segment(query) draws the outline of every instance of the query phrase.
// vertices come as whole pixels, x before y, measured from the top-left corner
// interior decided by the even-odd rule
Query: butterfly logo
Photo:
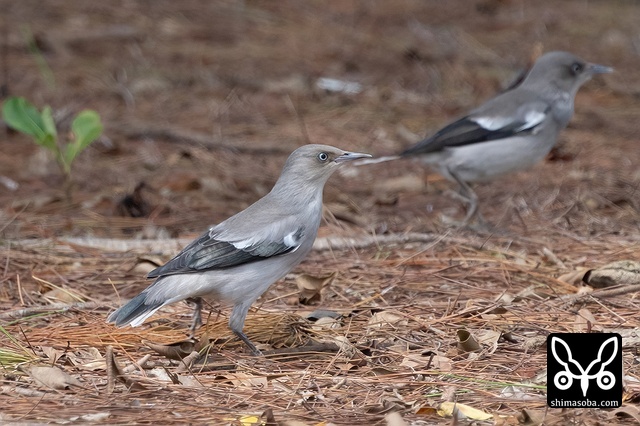
[[[551,342],[551,347],[552,353],[556,361],[564,367],[564,371],[557,372],[554,377],[554,384],[558,390],[565,390],[571,387],[574,379],[579,380],[583,395],[585,398],[588,389],[590,380],[595,379],[598,386],[603,390],[609,390],[615,385],[616,381],[614,374],[609,371],[604,370],[614,359],[618,351],[618,341],[615,336],[608,339],[603,342],[600,347],[596,358],[585,368],[577,361],[573,357],[571,350],[565,341],[558,337],[553,336]],[[603,355],[606,347],[612,345],[611,354],[607,360],[603,360]],[[597,371],[591,372],[596,369]]]

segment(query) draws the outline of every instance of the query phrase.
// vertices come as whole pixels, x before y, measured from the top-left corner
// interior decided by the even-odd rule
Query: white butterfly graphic
[[[614,374],[605,370],[606,366],[610,364],[614,359],[618,351],[618,341],[615,336],[608,339],[602,343],[599,349],[597,357],[584,369],[573,357],[571,350],[565,341],[558,337],[554,336],[551,341],[551,348],[553,355],[557,362],[563,366],[565,370],[557,373],[554,377],[554,385],[561,390],[565,390],[571,387],[573,383],[573,379],[579,379],[583,395],[585,398],[588,389],[590,380],[596,379],[597,385],[603,390],[609,390],[615,385],[616,381]],[[613,349],[609,358],[605,361],[602,360],[604,350],[609,344],[613,344]],[[568,358],[565,362],[561,358],[561,354],[558,354],[558,344],[563,347]],[[581,374],[575,374],[570,371],[569,364],[573,365],[579,370]],[[590,371],[598,364],[600,369],[594,373]]]

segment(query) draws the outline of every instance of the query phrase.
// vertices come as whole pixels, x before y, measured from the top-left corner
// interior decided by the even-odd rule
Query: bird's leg
[[[467,212],[465,218],[463,219],[463,223],[466,227],[472,219],[477,218],[482,222],[481,216],[478,209],[478,199],[477,195],[469,185],[465,182],[461,180],[456,177],[456,179],[460,185],[460,191],[462,194],[462,196],[466,198],[467,206]]]
[[[458,183],[459,187],[458,192],[451,192],[450,195],[464,203],[466,208],[466,215],[462,222],[454,224],[460,227],[465,227],[475,218],[482,224],[484,221],[478,209],[478,197],[469,184],[464,181],[451,170],[448,170],[450,176]]]
[[[460,227],[468,227],[476,232],[495,232],[494,227],[485,221],[479,209],[478,199],[477,195],[470,185],[465,182],[455,175],[451,174],[461,187],[458,195],[461,200],[467,204],[467,212],[465,217],[460,224]],[[470,223],[473,219],[476,224],[472,226]]]
[[[254,356],[261,356],[263,355],[261,351],[254,345],[242,331],[237,331],[233,330],[234,334],[243,341],[250,350]]]
[[[193,305],[192,323],[190,327],[190,338],[193,338],[195,336],[195,332],[202,324],[202,317],[201,312],[203,304],[203,301],[201,297],[190,298],[186,299],[186,302]]]
[[[229,326],[235,335],[243,341],[253,354],[255,356],[263,356],[262,352],[253,344],[243,332],[245,320],[250,306],[253,300],[246,300],[241,303],[234,305],[229,321]]]

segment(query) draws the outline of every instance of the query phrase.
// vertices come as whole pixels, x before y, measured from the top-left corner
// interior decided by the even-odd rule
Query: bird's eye
[[[576,62],[571,65],[571,72],[575,75],[576,75],[583,71],[583,65],[580,63]]]
[[[323,152],[319,152],[321,153],[318,153],[317,157],[320,162],[325,162],[327,161],[329,157],[327,153]]]

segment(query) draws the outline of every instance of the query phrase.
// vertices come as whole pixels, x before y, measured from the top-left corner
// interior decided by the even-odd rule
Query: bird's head
[[[350,152],[326,145],[311,144],[303,146],[297,149],[290,155],[285,164],[280,177],[274,189],[285,186],[310,187],[321,188],[335,170],[343,163],[362,158],[371,157],[369,154]]]
[[[587,62],[576,56],[568,52],[558,51],[553,51],[542,55],[535,63],[523,83],[530,86],[544,87],[549,85],[574,95],[583,83],[591,79],[593,75],[612,72],[613,68],[597,64]]]

